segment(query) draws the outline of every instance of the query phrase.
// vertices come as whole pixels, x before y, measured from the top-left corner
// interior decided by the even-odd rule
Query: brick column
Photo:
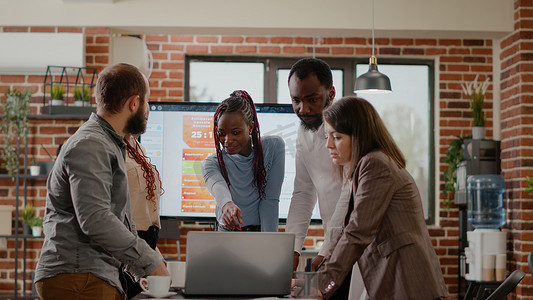
[[[527,274],[515,291],[517,299],[530,299],[533,294],[533,279],[527,264],[527,255],[533,251],[533,205],[532,196],[524,191],[526,185],[525,176],[533,176],[533,73],[533,42],[533,1],[518,0],[514,2],[515,12],[514,32],[502,40],[501,45],[501,104],[502,156],[502,172],[505,178],[506,184],[505,202],[507,210],[507,227],[510,231],[508,247],[508,270],[520,269]]]

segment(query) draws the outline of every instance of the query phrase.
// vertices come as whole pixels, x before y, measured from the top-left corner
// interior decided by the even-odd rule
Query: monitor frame
[[[206,112],[212,115],[220,103],[196,102],[149,102],[150,112],[165,111],[198,112]],[[161,202],[160,204],[160,218],[167,220],[178,220],[188,222],[213,223],[217,220],[214,215],[210,216],[195,216],[179,215],[164,213],[161,209]],[[266,113],[274,113],[291,114],[295,117],[292,105],[288,104],[282,104],[264,103],[264,104],[255,104],[258,115]],[[316,216],[316,210],[311,220],[311,224],[321,224],[322,222],[320,218]],[[280,224],[286,224],[286,217],[280,217],[279,220]],[[143,145],[143,138],[147,135],[143,134],[139,139]],[[265,135],[263,129],[260,122],[261,131],[261,135]],[[297,133],[297,127],[293,129]],[[280,209],[280,216],[282,215]],[[288,212],[288,210],[283,212]]]

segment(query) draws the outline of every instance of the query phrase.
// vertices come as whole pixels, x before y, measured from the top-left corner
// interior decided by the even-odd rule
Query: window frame
[[[189,77],[190,73],[190,63],[195,61],[208,62],[238,62],[259,63],[263,63],[264,67],[263,70],[264,74],[263,78],[264,92],[264,103],[273,103],[271,102],[267,102],[266,98],[269,93],[266,88],[270,86],[269,85],[268,80],[266,74],[268,74],[268,57],[235,56],[219,56],[185,55],[184,78],[184,102],[190,102],[190,81]]]
[[[278,69],[290,69],[295,62],[302,57],[276,57],[254,56],[227,56],[205,55],[186,55],[185,58],[184,102],[190,102],[189,93],[189,84],[190,62],[196,61],[217,62],[255,62],[264,64],[264,103],[276,103],[278,83],[288,86],[287,80],[278,82]],[[435,208],[439,199],[436,193],[436,163],[435,128],[435,62],[433,59],[421,58],[395,58],[379,57],[379,65],[424,65],[428,66],[428,76],[429,84],[428,88],[429,110],[429,161],[428,176],[429,186],[427,203],[428,211],[428,218],[425,224],[432,225],[436,223]],[[343,70],[343,95],[337,93],[336,99],[349,95],[354,95],[353,90],[355,86],[355,78],[361,74],[356,74],[356,64],[368,64],[368,57],[322,57],[317,57],[327,62],[332,69],[338,69]]]

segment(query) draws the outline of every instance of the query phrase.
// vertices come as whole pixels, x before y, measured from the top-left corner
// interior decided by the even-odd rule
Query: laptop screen
[[[290,293],[290,284],[292,275],[294,234],[288,233],[253,232],[208,232],[192,231],[187,234],[187,260],[185,282],[185,295],[245,295],[282,296]]]

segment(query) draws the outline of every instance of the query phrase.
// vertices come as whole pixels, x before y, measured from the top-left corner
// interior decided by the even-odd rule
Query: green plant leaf
[[[74,100],[77,101],[89,101],[92,96],[92,92],[89,86],[83,86],[79,86],[75,87],[74,92]]]
[[[34,207],[30,204],[27,204],[22,210],[22,215],[24,223],[31,227],[42,227],[42,223],[43,221],[41,217],[36,217],[35,215],[35,211]]]
[[[448,209],[451,203],[454,198],[456,178],[456,172],[457,166],[463,159],[463,144],[465,139],[471,138],[471,136],[461,137],[457,135],[454,140],[450,141],[448,150],[445,153],[444,162],[448,164],[448,168],[443,171],[443,180],[444,182],[443,195],[445,198],[442,202],[443,208]]]
[[[1,102],[4,108],[4,117],[0,125],[1,132],[3,136],[4,145],[0,151],[0,155],[3,161],[2,165],[7,171],[11,178],[14,179],[15,175],[19,173],[20,165],[20,161],[17,152],[17,142],[22,146],[26,141],[28,130],[28,124],[29,102],[32,94],[30,90],[25,90],[21,91],[17,90],[8,90],[5,95],[5,101]]]
[[[474,122],[474,126],[481,126],[481,127],[485,126],[485,118],[483,110],[484,106],[484,99],[485,95],[480,92],[474,92],[472,96],[471,103],[471,107],[473,114]]]
[[[65,90],[63,85],[59,84],[55,85],[53,85],[51,93],[52,97],[52,99],[64,100],[64,94]]]
[[[526,175],[526,179],[528,186],[528,187],[524,190],[531,193],[528,194],[533,195],[533,177],[527,176]]]

